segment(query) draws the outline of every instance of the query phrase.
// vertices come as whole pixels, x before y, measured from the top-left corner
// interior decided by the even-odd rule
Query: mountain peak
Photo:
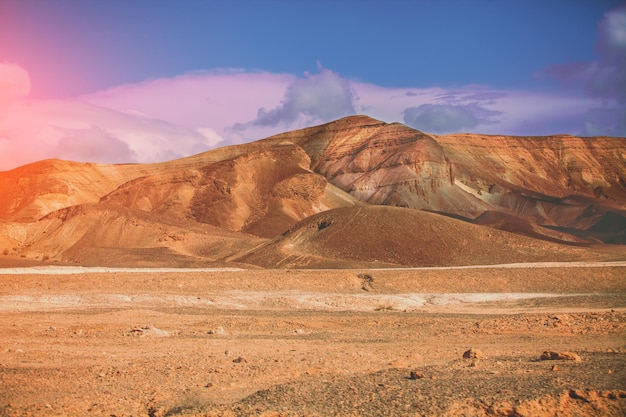
[[[387,124],[386,122],[373,118],[367,115],[351,115],[326,123],[326,125],[335,124],[347,125],[356,126],[381,125]]]

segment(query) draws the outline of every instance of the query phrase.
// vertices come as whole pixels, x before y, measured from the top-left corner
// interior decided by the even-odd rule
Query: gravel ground
[[[626,298],[623,288],[624,267],[580,268],[500,270],[490,269],[459,271],[375,271],[364,281],[361,271],[243,271],[138,273],[105,272],[64,275],[0,275],[0,415],[5,416],[268,416],[414,416],[466,415],[471,416],[623,416],[626,408]],[[580,360],[539,360],[543,352],[548,350]],[[430,302],[401,305],[408,293]],[[462,359],[468,349],[473,349],[474,358]],[[512,297],[505,287],[524,296]]]

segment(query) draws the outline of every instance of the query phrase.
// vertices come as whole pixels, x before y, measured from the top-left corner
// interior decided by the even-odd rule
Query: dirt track
[[[72,416],[261,415],[526,415],[625,415],[626,403],[626,266],[568,267],[382,271],[348,270],[329,271],[263,270],[136,272],[116,271],[73,274],[0,275],[0,415]],[[582,361],[539,361],[542,351],[575,352]],[[462,353],[471,348],[481,351],[483,358],[463,360]]]

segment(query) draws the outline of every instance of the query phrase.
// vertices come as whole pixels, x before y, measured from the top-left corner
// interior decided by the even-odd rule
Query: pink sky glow
[[[583,114],[598,104],[598,100],[588,97],[495,90],[480,86],[453,89],[435,88],[392,88],[350,80],[320,65],[316,74],[305,73],[301,78],[290,74],[233,70],[190,73],[170,78],[157,78],[134,84],[127,84],[87,95],[65,100],[38,100],[29,98],[30,81],[26,70],[14,64],[2,63],[0,69],[0,170],[6,170],[41,159],[55,158],[104,163],[140,162],[145,163],[167,160],[199,153],[216,147],[256,140],[281,132],[326,122],[351,114],[365,114],[389,122],[423,122],[425,116],[435,117],[458,131],[467,131],[491,134],[511,134],[530,123],[543,126],[559,119],[560,115]],[[437,124],[425,125],[437,130]],[[554,133],[563,133],[555,125]]]

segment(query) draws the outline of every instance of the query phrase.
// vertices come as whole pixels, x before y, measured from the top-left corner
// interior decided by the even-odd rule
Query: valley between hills
[[[331,416],[623,416],[626,410],[626,138],[558,136],[514,137],[471,134],[431,135],[397,123],[387,123],[364,116],[352,116],[325,124],[163,163],[107,165],[55,160],[41,161],[0,174],[0,416]]]

